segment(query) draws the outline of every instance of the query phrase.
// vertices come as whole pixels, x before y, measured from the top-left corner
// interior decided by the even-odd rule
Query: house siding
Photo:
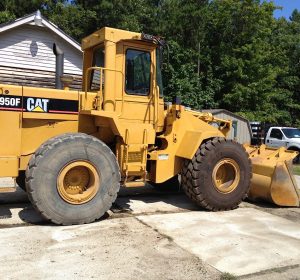
[[[38,70],[28,69],[23,69],[11,67],[0,66],[0,84],[9,84],[26,86],[30,86],[46,88],[55,88],[55,74],[54,72]],[[70,86],[70,90],[82,90],[82,79],[81,75],[72,75],[73,79],[74,79]]]
[[[0,83],[6,83],[33,86],[37,86],[53,88],[55,84],[55,64],[56,58],[52,51],[54,42],[64,51],[64,74],[73,76],[75,80],[70,89],[81,89],[82,63],[82,53],[48,28],[25,24],[0,33]]]
[[[55,71],[55,56],[52,49],[54,42],[64,51],[64,74],[73,74],[82,75],[82,55],[79,55],[79,51],[60,38],[52,31],[44,27],[32,26],[28,24],[3,32],[0,36],[0,66],[16,67],[26,69],[32,69],[48,71]]]

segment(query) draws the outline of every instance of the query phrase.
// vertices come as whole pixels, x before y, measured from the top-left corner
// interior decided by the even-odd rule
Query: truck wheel
[[[16,182],[20,188],[26,192],[25,179],[25,171],[21,170],[20,172],[19,170],[19,175],[20,176],[16,177]]]
[[[35,208],[47,219],[57,224],[69,225],[89,223],[103,216],[107,210],[108,211],[115,200],[120,187],[120,174],[118,164],[114,155],[107,145],[96,138],[82,133],[65,134],[51,139],[44,143],[35,153],[30,160],[26,172],[26,185],[29,198]]]
[[[214,211],[227,210],[236,208],[243,199],[247,196],[250,186],[250,180],[252,175],[251,170],[251,163],[243,146],[231,140],[227,140],[222,138],[215,138],[206,142],[200,146],[192,160],[186,160],[182,169],[182,187],[187,195],[200,206],[206,209]]]

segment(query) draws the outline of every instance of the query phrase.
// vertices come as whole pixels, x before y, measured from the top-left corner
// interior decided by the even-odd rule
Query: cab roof
[[[121,40],[141,40],[143,34],[134,32],[113,28],[108,27],[104,27],[86,37],[82,40],[82,50],[84,50],[95,46],[105,41],[109,41],[115,43]]]

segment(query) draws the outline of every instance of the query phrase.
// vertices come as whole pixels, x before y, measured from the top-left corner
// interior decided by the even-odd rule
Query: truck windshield
[[[283,132],[287,138],[300,138],[300,130],[295,128],[285,128],[281,130],[283,131]]]

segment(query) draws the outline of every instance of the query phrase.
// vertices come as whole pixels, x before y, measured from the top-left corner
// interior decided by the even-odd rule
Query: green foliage
[[[298,165],[293,165],[293,174],[297,176],[300,176],[300,166]]]
[[[17,0],[2,0],[0,4],[0,24],[33,12],[40,8],[42,13],[66,32],[79,41],[87,35],[104,26],[108,26],[140,32],[146,32],[163,36],[169,41],[169,64],[166,57],[164,63],[164,92],[167,101],[176,96],[180,96],[184,104],[196,109],[221,107],[237,113],[251,120],[271,122],[286,125],[300,125],[300,12],[295,9],[289,20],[273,18],[273,13],[276,8],[273,2],[256,0],[92,0],[33,0],[29,1]]]
[[[236,280],[237,278],[237,277],[229,273],[225,272],[226,273],[222,273],[220,277],[220,280]]]
[[[4,23],[14,20],[15,18],[14,14],[9,11],[3,10],[5,11],[0,11],[0,24],[3,23]]]
[[[80,40],[82,38],[87,34],[91,33],[95,31],[92,27],[95,26],[96,18],[97,20],[97,15],[95,11],[85,10],[79,4],[78,6],[74,5],[67,5],[63,2],[59,2],[55,5],[51,5],[43,12],[48,18],[76,40]]]
[[[211,87],[211,85],[205,85],[209,78],[202,75],[199,77],[196,71],[196,66],[194,62],[197,58],[197,53],[191,49],[184,49],[177,43],[171,40],[169,43],[169,63],[164,63],[163,75],[164,92],[167,100],[171,101],[173,97],[177,96],[181,97],[182,103],[195,109],[208,108],[213,107],[216,105],[213,99],[214,95],[214,91]]]

